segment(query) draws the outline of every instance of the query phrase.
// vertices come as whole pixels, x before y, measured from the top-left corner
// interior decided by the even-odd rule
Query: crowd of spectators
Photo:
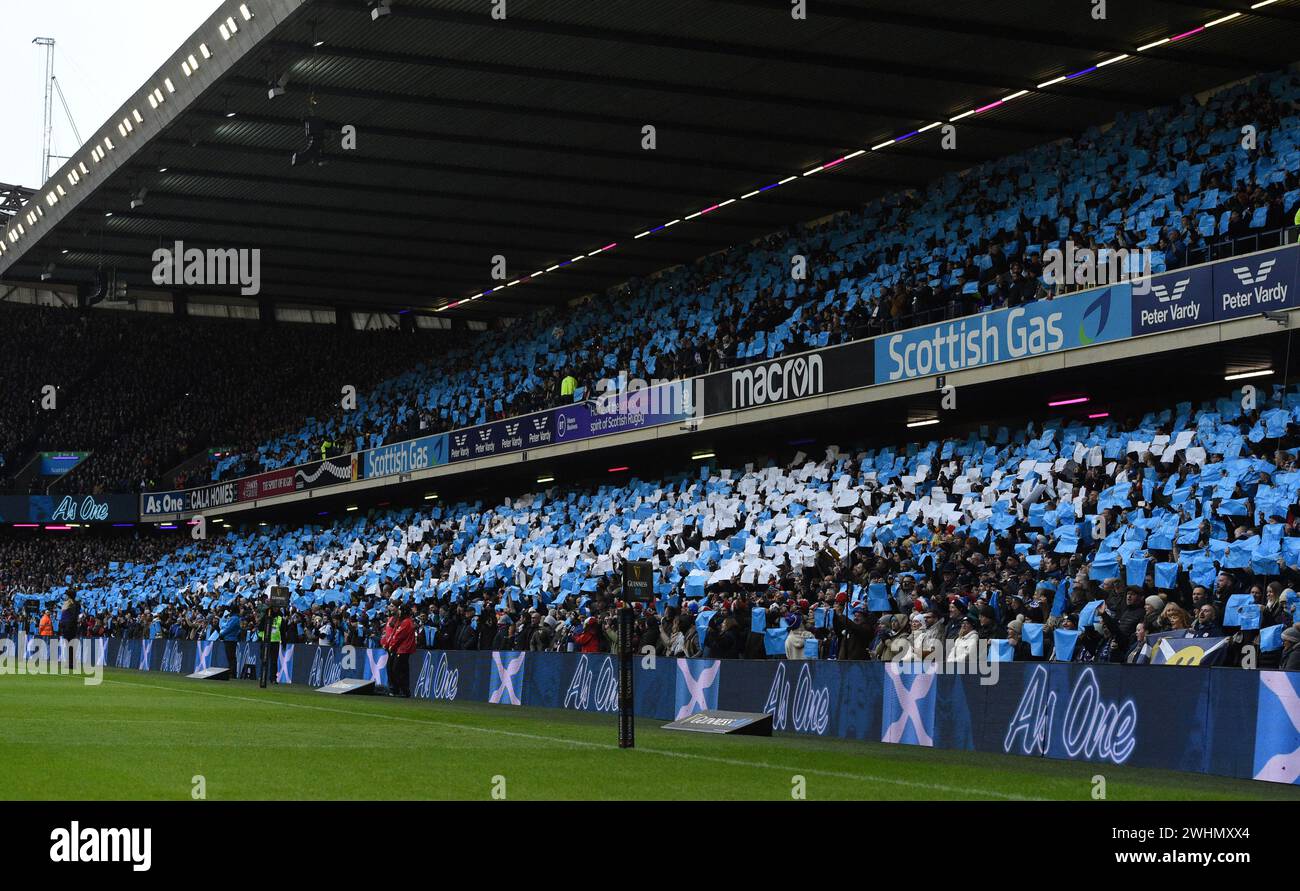
[[[0,489],[10,488],[24,458],[39,450],[89,451],[91,455],[54,484],[55,491],[96,494],[133,492],[202,483],[206,476],[206,461],[195,471],[167,474],[187,459],[208,450],[253,449],[269,432],[298,427],[303,417],[337,410],[346,385],[362,390],[436,353],[445,339],[436,333],[398,330],[341,333],[335,326],[192,319],[184,323],[147,314],[7,304],[0,306],[0,373],[7,384],[0,396]],[[52,405],[43,404],[46,385],[57,387]]]
[[[1300,669],[1296,587],[1300,587],[1300,469],[1297,464],[1300,393],[1278,389],[1269,400],[1243,410],[1240,391],[1193,410],[1189,403],[1121,423],[1055,423],[920,444],[903,451],[829,448],[824,459],[790,461],[617,487],[532,493],[497,503],[380,511],[321,527],[256,527],[200,540],[75,538],[59,553],[50,541],[0,540],[0,606],[11,629],[24,608],[33,631],[40,605],[81,598],[91,634],[210,639],[230,615],[242,620],[242,634],[255,638],[254,608],[271,584],[293,591],[284,642],[375,646],[393,609],[410,608],[419,646],[450,649],[611,650],[621,559],[650,559],[656,570],[656,601],[636,607],[638,646],[654,646],[662,655],[723,658],[968,659],[982,641],[1005,640],[1007,658],[1144,663],[1152,660],[1156,635],[1223,639],[1223,662]],[[1040,653],[1026,637],[1030,625],[1044,630]],[[1056,650],[1057,629],[1069,633],[1070,652]]]
[[[616,380],[620,372],[647,379],[683,377],[979,311],[1049,298],[1076,285],[1051,279],[1044,252],[1071,243],[1077,252],[1092,251],[1102,265],[1107,251],[1150,251],[1150,270],[1158,271],[1278,244],[1300,209],[1300,76],[1289,70],[1231,87],[1207,98],[1123,116],[1111,125],[946,177],[924,190],[893,194],[819,224],[789,228],[647,280],[633,281],[563,311],[546,311],[477,337],[473,345],[392,379],[365,395],[357,410],[310,421],[295,433],[269,439],[255,451],[217,463],[213,476],[226,477],[304,461],[324,437],[359,451],[419,433],[435,433],[525,413],[598,393],[599,382]],[[807,280],[791,280],[791,258],[807,258]]]

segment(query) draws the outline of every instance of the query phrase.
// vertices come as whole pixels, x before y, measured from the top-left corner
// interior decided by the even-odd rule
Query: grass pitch
[[[661,730],[661,721],[638,719],[635,750],[619,750],[614,716],[470,703],[449,703],[369,697],[328,697],[302,687],[259,688],[252,682],[205,683],[172,676],[108,669],[102,686],[85,686],[78,677],[0,676],[0,799],[55,800],[189,800],[200,781],[208,800],[489,800],[495,792],[511,800],[791,800],[796,776],[803,776],[808,800],[998,800],[1043,799],[1090,800],[1093,775],[1106,776],[1108,800],[1300,799],[1300,789],[1264,783],[1171,772],[780,734],[771,738],[713,736]]]

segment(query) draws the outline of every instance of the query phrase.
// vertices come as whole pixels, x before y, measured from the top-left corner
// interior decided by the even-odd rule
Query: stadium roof
[[[493,17],[489,0],[392,0],[389,14],[373,17],[374,0],[228,0],[17,214],[5,231],[0,276],[31,281],[52,262],[55,280],[88,281],[98,267],[115,268],[132,286],[149,287],[153,250],[182,239],[189,248],[261,248],[262,296],[278,301],[357,307],[434,309],[502,287],[446,312],[473,318],[509,315],[564,301],[904,188],[1185,95],[1290,63],[1300,36],[1300,8],[1292,1],[1109,3],[1104,21],[1078,0],[1005,0],[955,5],[948,0],[811,0],[801,21],[786,0],[618,0],[578,4],[561,0],[508,0],[504,21]],[[318,119],[327,133],[324,166],[289,163],[305,145],[308,118]],[[939,123],[955,122],[957,148],[941,149]],[[507,282],[490,277],[495,254],[506,257]],[[344,126],[356,127],[356,150],[340,146]],[[642,149],[644,125],[655,127],[656,149]]]

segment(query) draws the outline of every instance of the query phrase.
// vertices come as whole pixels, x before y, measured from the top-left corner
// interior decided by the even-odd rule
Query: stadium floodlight
[[[1254,371],[1242,372],[1227,374],[1223,377],[1225,381],[1232,381],[1252,378],[1272,375],[1274,373],[1272,369],[1263,369]]]
[[[551,483],[555,481],[555,478],[552,476],[542,476],[537,478],[536,482],[540,484]]]
[[[423,500],[429,501],[430,500],[437,500],[440,496],[436,493],[429,493],[425,495]]]
[[[707,460],[716,457],[715,453],[711,451],[694,452],[691,456],[692,460]]]
[[[42,270],[40,274],[40,281],[48,281],[53,277],[55,270],[55,264],[50,261]]]
[[[941,423],[936,417],[931,419],[927,419],[907,422],[906,427],[911,428],[934,425]]]
[[[287,70],[279,79],[268,84],[268,99],[274,99],[280,96],[285,95],[287,84],[290,78],[290,74]]]
[[[371,17],[372,21],[376,21],[391,14],[390,0],[372,0]]]
[[[1048,407],[1060,407],[1085,403],[1089,402],[1089,397],[1084,396],[1074,397],[1053,401],[1049,401]]]
[[[144,206],[147,194],[147,188],[141,187],[132,197],[130,203],[130,208],[134,210]]]

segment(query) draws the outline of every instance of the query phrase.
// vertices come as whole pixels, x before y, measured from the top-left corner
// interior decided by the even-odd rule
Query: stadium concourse
[[[1187,402],[1155,409],[1129,422],[1037,421],[1019,429],[975,429],[965,437],[868,449],[827,448],[824,455],[582,489],[560,486],[500,500],[383,510],[318,525],[251,525],[201,541],[177,540],[164,553],[152,538],[90,539],[64,550],[8,538],[0,548],[1,631],[180,640],[257,640],[256,605],[272,585],[293,592],[283,642],[378,647],[390,620],[409,613],[418,646],[430,649],[609,652],[623,559],[654,561],[656,599],[638,610],[638,645],[682,657],[889,660],[934,656],[962,663],[975,659],[981,640],[1003,661],[1174,663],[1183,644],[1194,640],[1201,663],[1300,670],[1297,582],[1300,578],[1299,388],[1275,387],[1257,400],[1239,390],[1197,405]]]

